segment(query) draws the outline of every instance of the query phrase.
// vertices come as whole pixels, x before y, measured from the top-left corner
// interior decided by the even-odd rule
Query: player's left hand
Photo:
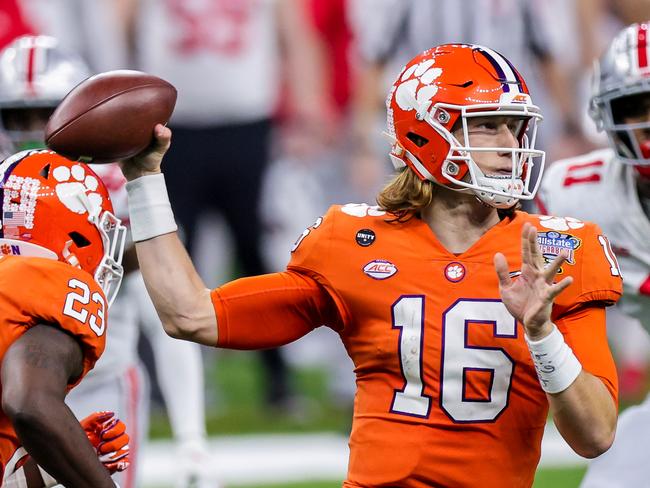
[[[89,440],[95,449],[97,453],[99,460],[107,469],[111,474],[127,469],[130,463],[129,456],[129,437],[127,433],[125,424],[115,416],[114,412],[106,411],[93,413],[79,422],[83,428]]]
[[[550,263],[546,267],[537,242],[537,230],[533,225],[525,223],[522,230],[522,259],[521,274],[514,280],[510,277],[508,264],[505,256],[501,252],[494,255],[494,263],[499,281],[499,288],[502,300],[509,312],[520,322],[524,325],[528,338],[532,340],[539,340],[552,331],[551,316],[551,311],[554,299],[572,283],[573,279],[569,276],[556,283],[554,281],[558,271],[566,259],[566,255],[560,254]]]

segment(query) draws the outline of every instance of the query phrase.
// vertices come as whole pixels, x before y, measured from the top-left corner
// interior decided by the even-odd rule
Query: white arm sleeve
[[[164,331],[155,309],[147,293],[141,273],[135,272],[130,275],[125,284],[128,288],[128,292],[138,304],[138,316],[144,332],[149,340],[154,353],[157,376],[167,408],[173,433],[178,442],[205,441],[204,376],[200,348],[197,344],[170,338]]]

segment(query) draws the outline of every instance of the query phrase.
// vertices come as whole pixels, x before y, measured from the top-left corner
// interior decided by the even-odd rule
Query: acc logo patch
[[[500,103],[514,103],[527,104],[532,102],[529,95],[522,93],[514,93],[506,92],[500,95]]]
[[[398,269],[394,264],[386,260],[373,260],[364,266],[363,271],[364,273],[374,279],[381,280],[389,278],[397,273]]]
[[[547,264],[553,261],[559,254],[563,252],[567,253],[566,264],[575,265],[575,251],[581,246],[582,240],[570,234],[548,231],[550,232],[539,232],[537,237],[539,248]]]

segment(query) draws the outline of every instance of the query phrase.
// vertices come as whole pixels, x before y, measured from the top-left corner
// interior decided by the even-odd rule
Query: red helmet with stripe
[[[88,67],[81,58],[61,49],[57,40],[53,37],[28,35],[17,38],[0,52],[0,127],[13,143],[12,152],[33,147],[24,147],[28,144],[43,148],[43,130],[48,116],[71,89],[90,75]],[[34,118],[38,115],[42,124],[34,124]]]
[[[590,103],[590,114],[599,129],[607,133],[611,146],[615,150],[620,161],[627,164],[636,165],[641,172],[650,177],[650,139],[637,137],[638,132],[650,130],[650,54],[650,24],[645,22],[632,24],[619,32],[614,38],[604,54],[595,66],[592,97]],[[627,123],[623,120],[627,117],[639,118],[641,122]]]
[[[542,118],[539,108],[533,105],[526,83],[518,72],[505,57],[487,47],[463,44],[445,44],[426,51],[412,59],[400,73],[387,98],[388,134],[393,145],[390,156],[396,169],[407,165],[423,180],[429,180],[456,190],[473,192],[485,203],[500,208],[510,207],[520,199],[530,200],[534,197],[537,187],[530,188],[532,163],[538,162],[541,172],[544,164],[545,152],[535,149],[537,124]],[[504,116],[525,120],[518,133],[519,147],[479,148],[470,146],[466,123],[471,117]],[[485,175],[474,161],[471,152],[482,152],[496,151],[512,155],[512,171],[510,176]],[[461,143],[452,133],[459,128],[463,130],[465,143]]]

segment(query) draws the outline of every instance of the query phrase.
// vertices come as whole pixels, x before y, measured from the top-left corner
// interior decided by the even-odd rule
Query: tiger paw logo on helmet
[[[66,166],[59,166],[53,169],[53,177],[58,183],[55,188],[57,196],[62,203],[71,211],[80,214],[87,212],[91,209],[100,209],[102,204],[102,195],[94,191],[99,188],[99,182],[95,176],[87,174],[83,166],[79,165],[75,165],[70,168]],[[82,195],[86,195],[92,207],[88,208],[84,204]]]
[[[399,79],[397,85],[395,93],[395,101],[402,110],[416,110],[419,112],[426,111],[430,108],[433,98],[438,91],[438,86],[431,83],[442,75],[442,68],[434,67],[435,59],[427,59],[417,64],[413,65],[406,69]]]
[[[0,257],[6,251],[26,257],[38,257],[58,260],[82,269],[91,275],[103,290],[110,305],[116,295],[123,273],[121,262],[127,230],[115,216],[108,191],[98,176],[85,164],[69,160],[49,150],[20,152],[0,163],[0,189],[3,196],[1,213],[0,246],[8,245],[10,249],[0,247]]]

